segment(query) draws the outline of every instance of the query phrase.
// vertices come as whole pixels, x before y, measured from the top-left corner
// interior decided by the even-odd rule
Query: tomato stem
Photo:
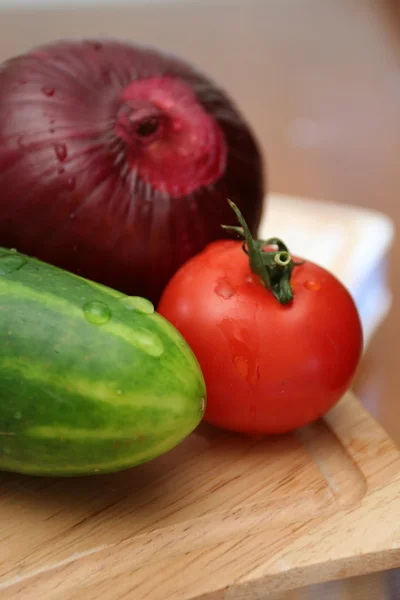
[[[260,277],[266,288],[270,290],[281,304],[289,304],[293,299],[293,292],[290,281],[294,266],[302,264],[294,262],[288,249],[282,240],[278,238],[271,238],[267,240],[255,240],[252,235],[245,220],[236,204],[228,199],[228,203],[234,211],[241,226],[234,226],[222,225],[223,228],[235,232],[244,238],[243,247],[244,252],[248,255],[251,270]],[[275,246],[278,250],[265,250],[265,246]]]

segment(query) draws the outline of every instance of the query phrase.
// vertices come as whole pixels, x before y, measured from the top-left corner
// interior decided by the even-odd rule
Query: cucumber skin
[[[194,430],[203,418],[206,398],[205,382],[199,365],[192,351],[177,330],[158,313],[147,314],[126,308],[121,301],[126,295],[15,251],[0,247],[0,263],[11,256],[25,259],[25,264],[16,270],[0,274],[0,470],[35,475],[58,476],[72,476],[119,471],[153,459],[176,446]],[[87,320],[82,307],[93,301],[106,304],[112,315],[106,323],[98,325]]]

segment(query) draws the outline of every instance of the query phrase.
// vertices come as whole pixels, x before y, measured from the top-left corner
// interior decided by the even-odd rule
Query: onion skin
[[[261,219],[265,184],[262,156],[255,137],[234,105],[216,85],[182,60],[157,50],[115,40],[54,41],[8,61],[0,67],[0,245],[10,247],[128,294],[141,295],[156,303],[168,281],[181,265],[212,241],[232,236],[220,224],[235,225],[235,216],[227,203],[227,197],[236,203],[255,237]]]

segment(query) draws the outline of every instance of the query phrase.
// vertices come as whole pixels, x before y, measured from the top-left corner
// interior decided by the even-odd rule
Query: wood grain
[[[2,474],[0,490],[0,597],[9,600],[24,598],[102,600],[128,598],[158,600],[261,600],[265,594],[400,565],[400,453],[383,430],[361,406],[355,397],[349,394],[322,420],[295,434],[267,439],[228,434],[204,425],[173,451],[148,464],[115,475],[61,480]]]

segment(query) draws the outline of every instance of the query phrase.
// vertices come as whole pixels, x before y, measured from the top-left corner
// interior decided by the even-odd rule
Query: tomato
[[[282,305],[252,269],[241,242],[232,240],[211,243],[205,250],[188,261],[172,278],[164,291],[157,310],[178,329],[194,351],[204,374],[207,390],[207,406],[204,419],[215,426],[248,434],[273,434],[291,431],[316,420],[328,411],[350,387],[362,354],[363,341],[362,328],[358,312],[350,293],[332,273],[310,261],[293,267],[290,278],[293,300]]]

